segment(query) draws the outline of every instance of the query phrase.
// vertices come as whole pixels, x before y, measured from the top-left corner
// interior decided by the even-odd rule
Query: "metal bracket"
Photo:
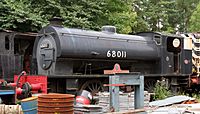
[[[134,103],[134,107],[135,109],[139,109],[144,108],[144,76],[139,74],[119,74],[115,75],[110,75],[109,78],[109,84],[115,84],[113,85],[117,84],[134,85],[135,87]],[[110,108],[114,108],[114,111],[117,112],[119,111],[119,86],[109,86],[110,98]]]

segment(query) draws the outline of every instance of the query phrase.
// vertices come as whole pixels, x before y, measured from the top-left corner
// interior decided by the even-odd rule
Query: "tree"
[[[64,26],[69,27],[77,28],[92,29],[90,28],[94,29],[99,28],[97,24],[95,22],[99,16],[103,14],[103,13],[101,10],[101,6],[102,2],[97,1],[99,0],[94,1],[96,0],[31,0],[29,1],[31,5],[30,9],[34,9],[34,12],[37,12],[41,18],[45,20],[46,24],[48,23],[48,19],[52,18],[52,17],[56,16],[60,17],[64,19]]]
[[[195,11],[193,12],[191,17],[189,21],[189,31],[192,32],[200,32],[200,3],[199,3]]]
[[[44,21],[35,13],[31,13],[30,4],[26,4],[25,1],[19,0],[2,0],[0,3],[0,28],[6,28],[15,30],[20,31],[35,31],[37,30],[43,25]]]
[[[2,0],[0,3],[0,27],[6,29],[10,29],[20,31],[37,31],[44,26],[48,24],[48,19],[49,19],[55,16],[58,16],[64,19],[64,26],[68,27],[88,29],[99,30],[104,25],[113,25],[117,27],[120,33],[127,33],[131,32],[135,21],[136,14],[132,11],[131,0],[122,1],[120,0]]]
[[[142,20],[140,19],[144,20],[140,22],[144,23],[143,24],[145,28],[145,32],[148,28],[148,30],[153,31],[167,31],[169,26],[169,13],[173,12],[173,8],[170,7],[173,7],[174,1],[172,0],[140,0],[142,1],[135,0],[134,2],[134,6],[135,10],[140,18],[137,19]]]
[[[130,0],[123,1],[121,0],[106,0],[104,7],[104,15],[105,19],[103,24],[112,25],[116,26],[119,33],[130,33],[132,32],[135,25],[137,15],[136,14],[133,10],[132,3],[134,1]]]
[[[97,0],[44,0],[3,0],[1,1],[0,2],[0,27],[4,29],[10,29],[20,31],[37,31],[43,27],[41,26],[44,26],[48,24],[48,19],[53,18],[51,17],[57,16],[62,17],[65,21],[64,20],[64,25],[68,27],[80,28],[84,28],[95,29],[100,28],[96,22],[95,21],[104,14],[101,10],[101,4],[104,4],[103,3]]]
[[[192,14],[196,8],[198,3],[199,3],[199,0],[178,0],[176,1],[178,13],[180,15],[177,15],[176,19],[178,19],[178,27],[179,31],[184,32],[188,32],[189,22],[190,18]]]
[[[189,19],[196,6],[196,2],[197,3],[200,1],[198,0],[155,0],[139,0],[141,1],[135,0],[133,4],[138,16],[137,20],[138,22],[140,21],[142,22],[145,29],[146,30],[147,29],[151,31],[157,31],[174,33],[177,31],[181,32],[185,32],[187,31]]]

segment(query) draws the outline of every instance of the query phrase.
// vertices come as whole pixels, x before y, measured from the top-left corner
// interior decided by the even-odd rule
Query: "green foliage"
[[[193,12],[191,17],[189,21],[189,30],[192,32],[200,32],[200,3],[199,3],[195,11]]]
[[[24,1],[18,0],[2,0],[0,3],[0,27],[2,28],[6,28],[13,29],[19,31],[34,31],[38,29],[43,24],[43,20],[39,18],[38,19],[38,15],[34,13],[29,13],[31,12],[29,8],[30,4],[26,4]]]
[[[137,19],[141,20],[142,18],[143,22],[144,24],[142,24],[147,26],[148,27],[144,27],[146,32],[146,28],[147,29],[151,31],[167,31],[167,30],[169,26],[169,17],[172,12],[173,12],[174,8],[171,8],[174,6],[174,2],[176,1],[164,0],[140,0],[142,1],[135,0],[134,3],[134,8],[140,18]],[[146,25],[144,22],[148,23]]]
[[[98,1],[90,0],[48,0],[31,0],[30,3],[31,5],[32,3],[32,8],[30,9],[35,9],[35,11],[39,13],[40,18],[44,19],[47,24],[49,19],[56,16],[59,17],[63,18],[65,21],[64,20],[64,25],[68,27],[79,28],[80,28],[99,29],[98,23],[94,22],[104,13],[101,11],[102,5],[103,3]]]
[[[131,12],[123,12],[121,13],[115,13],[111,14],[110,18],[109,19],[110,22],[114,24],[117,28],[119,33],[125,33],[127,34],[132,32],[132,28],[134,24],[135,20],[136,14]]]
[[[98,1],[90,0],[38,0],[2,0],[4,1],[0,1],[0,27],[4,29],[10,29],[20,31],[38,31],[43,26],[44,26],[48,24],[48,19],[53,18],[51,17],[57,16],[61,17],[65,20],[64,25],[69,27],[88,28],[94,29],[99,28],[98,23],[95,22],[104,13],[101,10],[102,6],[100,6],[104,3],[102,3],[97,0]]]
[[[141,1],[135,0],[133,4],[134,8],[137,13],[137,14],[139,17],[137,21],[137,22],[143,22],[146,27],[143,27],[145,32],[147,29],[151,31],[159,31],[163,32],[163,31],[167,32],[174,33],[177,31],[181,32],[185,32],[187,31],[189,19],[192,13],[196,7],[196,3],[200,2],[198,1],[200,0],[139,0]]]
[[[188,93],[182,92],[184,93],[179,93],[179,95],[183,95],[188,96],[194,98],[195,98],[195,101],[196,99],[199,103],[200,101],[200,97],[199,93]]]
[[[171,96],[171,91],[166,87],[168,86],[164,85],[166,84],[161,81],[158,81],[155,86],[154,91],[155,94],[154,97],[155,100],[160,100],[168,97]]]
[[[2,0],[0,3],[0,27],[4,29],[10,29],[20,31],[37,31],[44,26],[48,24],[48,19],[56,16],[64,19],[64,26],[68,27],[88,29],[99,30],[104,25],[112,25],[117,26],[117,30],[121,33],[128,33],[132,31],[132,28],[135,21],[136,14],[132,10],[131,4],[131,0],[124,1],[116,0]]]
[[[192,98],[195,98],[199,103],[200,101],[200,95],[198,94],[192,94]]]
[[[117,33],[132,33],[144,31],[157,31],[175,33],[177,30],[181,32],[186,32],[189,25],[189,30],[194,31],[199,31],[199,8],[195,9],[200,0],[135,0],[0,0],[0,28],[5,29],[10,29],[18,31],[38,31],[44,26],[48,24],[48,20],[54,16],[58,16],[64,19],[64,26],[68,27],[88,29],[99,30],[102,26],[107,25],[112,25],[117,27]]]
[[[177,20],[179,23],[179,31],[188,32],[189,22],[190,19],[192,14],[195,10],[199,2],[199,0],[177,0],[176,5],[177,3],[177,8],[178,12],[177,19],[179,20]]]
[[[127,33],[125,34],[131,33],[135,24],[136,18],[137,16],[135,12],[133,12],[132,1],[130,0],[131,1],[126,0],[128,1],[112,0],[108,0],[106,1],[106,5],[105,7],[107,10],[105,14],[106,14],[105,17],[108,17],[107,24],[113,25],[116,26],[119,33]]]

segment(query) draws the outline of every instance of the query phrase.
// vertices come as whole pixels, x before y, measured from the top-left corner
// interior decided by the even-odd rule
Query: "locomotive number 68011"
[[[127,56],[127,55],[126,51],[118,51],[112,50],[108,50],[107,53],[107,57],[110,58],[126,58]]]

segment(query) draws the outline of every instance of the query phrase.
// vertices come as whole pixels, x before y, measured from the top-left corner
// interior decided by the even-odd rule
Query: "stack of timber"
[[[128,93],[126,93],[120,92],[119,97],[119,110],[122,111],[134,109],[134,92]],[[108,112],[110,109],[110,96],[109,92],[101,92],[97,94],[99,95],[94,97],[98,98],[98,103],[97,103],[98,105],[103,107],[104,112]],[[150,94],[146,91],[144,91],[144,106],[148,106],[149,104],[150,98]]]
[[[104,113],[101,106],[93,105],[75,105],[74,108],[74,114],[103,114]]]
[[[0,114],[23,114],[23,112],[20,105],[10,105],[0,104]]]

